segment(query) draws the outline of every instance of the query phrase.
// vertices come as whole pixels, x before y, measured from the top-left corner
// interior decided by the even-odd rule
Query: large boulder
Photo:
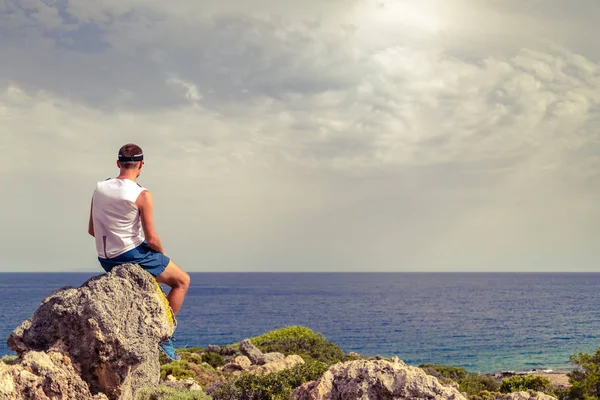
[[[158,384],[160,377],[160,367],[158,357],[158,343],[173,333],[174,325],[164,294],[153,277],[137,265],[123,265],[115,268],[109,273],[92,278],[78,288],[66,287],[57,290],[46,297],[32,317],[24,322],[12,332],[8,339],[8,346],[23,358],[29,352],[56,352],[69,356],[84,382],[88,385],[91,393],[105,393],[109,399],[129,400],[134,398],[135,391],[141,387]]]
[[[291,395],[290,400],[379,400],[383,399],[394,400],[406,399],[421,400],[443,399],[452,400],[467,400],[456,388],[442,385],[436,378],[426,374],[422,369],[406,365],[401,361],[397,359],[393,361],[379,360],[357,360],[333,365],[319,380],[307,383],[296,389]]]
[[[34,399],[38,400],[61,399],[84,399],[105,400],[106,396],[102,394],[92,395],[88,386],[80,377],[67,356],[56,352],[45,353],[32,351],[25,354],[20,363],[15,365],[6,365],[0,361],[0,399],[7,400]]]

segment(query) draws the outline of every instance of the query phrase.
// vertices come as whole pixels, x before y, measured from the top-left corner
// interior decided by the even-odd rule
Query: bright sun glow
[[[434,33],[439,31],[442,27],[442,22],[439,16],[436,12],[436,8],[433,1],[422,0],[418,1],[414,0],[379,0],[375,7],[369,14],[375,24],[388,27],[398,27],[407,26],[424,30]]]

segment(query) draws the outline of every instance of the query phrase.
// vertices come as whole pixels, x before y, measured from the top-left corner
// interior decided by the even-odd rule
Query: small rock
[[[296,365],[305,363],[301,357],[297,355],[290,355],[281,360],[267,363],[263,365],[257,366],[250,370],[249,373],[256,375],[262,375],[275,372],[279,372],[293,367]]]
[[[221,347],[217,345],[210,345],[206,348],[206,352],[215,353],[221,354]]]
[[[265,364],[269,363],[283,360],[286,356],[281,353],[277,352],[272,352],[268,353],[263,353],[263,357],[264,361]]]
[[[351,352],[350,351],[349,356],[353,358],[358,359],[362,358],[363,357],[359,354],[355,352]]]
[[[166,380],[166,382],[173,382],[171,383],[177,382],[177,377],[176,379],[173,375],[169,374],[171,375],[167,375]]]
[[[264,364],[264,359],[262,351],[255,346],[247,339],[243,340],[240,345],[240,350],[242,354],[248,357],[253,364],[261,365]]]
[[[231,346],[222,346],[221,349],[220,354],[224,356],[232,356],[238,354],[238,350]]]
[[[244,370],[249,369],[252,365],[252,364],[249,358],[245,356],[238,356],[234,358],[234,363],[238,365]]]

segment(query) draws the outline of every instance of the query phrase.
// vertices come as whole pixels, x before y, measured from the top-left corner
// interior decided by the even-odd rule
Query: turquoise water
[[[594,352],[600,343],[599,274],[419,274],[407,273],[345,274],[191,273],[192,285],[179,318],[176,345],[181,347],[231,343],[286,325],[304,325],[322,333],[346,352],[355,351],[365,355],[398,356],[409,364],[438,363],[466,367],[469,371],[491,372],[501,370],[570,369],[569,355],[579,352]],[[0,274],[0,291],[5,302],[0,303],[0,354],[8,354],[5,337],[23,320],[29,317],[43,298],[54,289],[65,285],[80,286],[91,274]]]

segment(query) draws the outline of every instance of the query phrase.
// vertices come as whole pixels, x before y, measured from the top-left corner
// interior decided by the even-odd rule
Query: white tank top
[[[97,253],[100,258],[114,258],[140,245],[144,240],[139,210],[135,203],[139,195],[146,189],[132,180],[114,178],[98,182],[92,201],[92,214]]]

